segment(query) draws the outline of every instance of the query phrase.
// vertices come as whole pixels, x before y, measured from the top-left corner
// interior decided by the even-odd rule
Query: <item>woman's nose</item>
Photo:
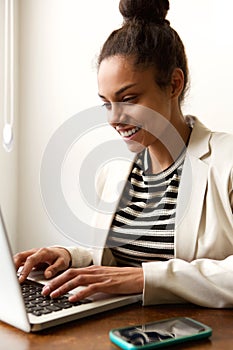
[[[108,109],[107,118],[108,116],[108,123],[113,126],[115,126],[120,123],[122,122],[123,116],[123,103],[117,102],[113,102],[115,103],[111,103],[111,108]]]

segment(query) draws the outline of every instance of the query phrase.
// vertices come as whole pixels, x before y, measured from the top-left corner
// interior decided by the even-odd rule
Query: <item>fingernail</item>
[[[58,290],[56,290],[54,291],[50,294],[51,299],[52,298],[56,298],[60,296],[60,292]]]
[[[69,301],[72,302],[78,301],[77,300],[77,296],[73,295],[69,297]]]
[[[47,295],[49,294],[51,289],[50,290],[50,286],[46,285],[47,286],[44,286],[42,290],[42,294],[46,296]]]
[[[45,277],[48,279],[52,277],[52,272],[50,271],[46,271],[45,273]]]
[[[23,282],[24,280],[24,278],[22,274],[21,275],[20,274],[18,278],[19,282]]]

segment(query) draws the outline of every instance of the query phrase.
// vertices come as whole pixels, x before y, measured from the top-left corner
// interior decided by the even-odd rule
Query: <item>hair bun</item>
[[[165,22],[166,15],[169,9],[169,0],[120,0],[119,9],[125,21],[129,21],[133,19],[138,19],[150,22],[161,23]]]

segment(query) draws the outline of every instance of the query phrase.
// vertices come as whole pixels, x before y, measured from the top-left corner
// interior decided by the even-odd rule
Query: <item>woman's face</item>
[[[150,68],[144,69],[135,69],[131,61],[126,58],[118,56],[113,56],[102,61],[99,68],[98,75],[98,81],[99,95],[108,111],[108,119],[110,124],[122,137],[127,144],[130,150],[134,152],[138,152],[142,148],[151,146],[158,139],[159,135],[163,132],[171,118],[171,95],[169,89],[162,89],[155,83],[155,74],[154,69]]]

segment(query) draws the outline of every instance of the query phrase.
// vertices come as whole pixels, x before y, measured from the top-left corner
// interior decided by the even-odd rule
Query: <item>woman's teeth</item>
[[[120,131],[120,135],[123,137],[127,137],[131,136],[136,133],[136,132],[140,130],[140,129],[139,127],[135,127],[135,128],[125,131]]]

